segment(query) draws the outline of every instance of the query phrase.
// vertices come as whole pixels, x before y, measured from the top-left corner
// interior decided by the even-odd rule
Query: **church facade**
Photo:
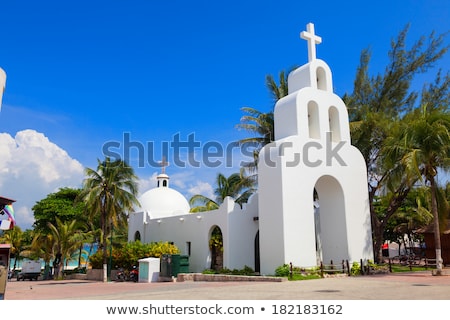
[[[258,246],[258,198],[256,194],[251,197],[248,203],[241,208],[232,198],[227,197],[218,209],[213,211],[194,213],[189,213],[189,206],[187,200],[180,194],[169,186],[169,177],[163,173],[157,176],[158,182],[157,187],[148,191],[141,196],[140,201],[143,210],[131,214],[129,218],[129,224],[128,241],[140,240],[145,243],[164,241],[173,242],[180,250],[182,255],[189,255],[189,267],[191,272],[200,272],[206,269],[213,269],[215,264],[215,255],[209,244],[214,229],[218,227],[222,235],[223,250],[220,254],[222,260],[220,265],[231,269],[242,269],[245,265],[258,270],[259,259]],[[161,202],[166,206],[161,206]]]
[[[208,243],[216,226],[220,229],[223,239],[223,267],[240,270],[246,265],[263,274],[273,274],[277,267],[292,262],[295,266],[308,267],[316,266],[319,261],[342,260],[356,261],[373,259],[370,216],[365,161],[358,149],[351,145],[348,116],[345,104],[333,91],[332,76],[330,69],[324,61],[316,58],[315,47],[322,39],[314,34],[314,24],[307,24],[307,31],[301,33],[301,37],[308,41],[308,63],[292,72],[288,77],[289,94],[277,102],[274,113],[275,141],[261,149],[258,166],[258,193],[251,197],[248,203],[241,208],[228,197],[217,211],[190,213],[183,201],[169,201],[167,210],[148,201],[148,194],[142,196],[142,210],[129,215],[129,241],[140,239],[144,242],[172,241],[183,253],[190,256],[190,272],[200,272],[211,267],[214,257]],[[158,187],[147,192],[154,193],[154,189],[172,190],[168,185],[168,178],[165,174],[158,177]],[[167,191],[163,197],[152,197],[157,202],[166,196]],[[179,208],[170,206],[179,202]]]

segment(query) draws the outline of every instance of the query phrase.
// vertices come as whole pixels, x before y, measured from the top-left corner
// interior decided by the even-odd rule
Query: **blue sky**
[[[203,145],[214,140],[224,146],[247,135],[234,128],[243,114],[240,108],[250,106],[262,111],[270,110],[273,104],[264,83],[266,74],[276,75],[281,71],[307,62],[307,44],[299,36],[309,22],[314,23],[316,32],[323,40],[317,48],[317,57],[325,61],[332,69],[334,90],[339,96],[352,91],[353,82],[361,51],[369,46],[372,50],[371,73],[384,73],[390,42],[407,23],[411,23],[408,39],[412,42],[435,31],[439,34],[450,30],[450,3],[444,0],[418,1],[379,1],[362,5],[360,1],[195,1],[118,0],[112,1],[3,1],[1,7],[0,67],[8,74],[0,118],[0,195],[17,199],[15,207],[18,221],[22,228],[31,227],[33,204],[60,187],[81,185],[84,167],[96,167],[97,159],[103,159],[102,147],[109,141],[123,142],[124,133],[145,146],[145,161],[148,157],[148,141],[154,145],[153,160],[160,160],[163,141],[172,141],[177,133],[183,141],[191,134]],[[219,172],[230,173],[238,168],[179,168],[172,163],[167,170],[173,186],[188,197],[196,192],[211,193],[215,175]],[[137,149],[132,149],[130,162],[141,179],[142,192],[154,186],[154,176],[160,169],[149,166],[138,168]],[[433,72],[419,78],[416,84],[419,88],[434,77]],[[450,64],[449,54],[436,65],[447,71]],[[195,155],[200,159],[200,148]]]

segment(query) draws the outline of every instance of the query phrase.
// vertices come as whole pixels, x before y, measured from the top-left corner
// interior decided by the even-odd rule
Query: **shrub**
[[[255,273],[253,269],[245,265],[243,269],[234,269],[232,270],[227,268],[223,268],[217,271],[211,269],[207,269],[202,272],[204,274],[216,274],[235,275],[244,275],[251,276],[255,275]]]
[[[275,276],[280,277],[288,277],[290,273],[290,266],[287,264],[283,264],[283,265],[276,268],[275,272]]]
[[[216,274],[217,272],[215,270],[209,269],[207,269],[203,271],[202,274]]]
[[[140,241],[128,242],[124,247],[118,249],[113,247],[112,254],[112,266],[116,267],[121,267],[129,271],[134,265],[137,265],[139,259],[150,257],[160,258],[164,254],[179,254],[180,252],[176,246],[167,242],[157,242],[146,244],[141,243]],[[102,251],[98,250],[95,254],[90,256],[90,262],[93,269],[101,269],[103,264]]]
[[[359,275],[361,274],[361,267],[359,263],[357,262],[353,262],[352,266],[350,271],[352,276]]]
[[[242,274],[244,275],[248,275],[248,276],[256,274],[255,273],[255,271],[250,267],[246,265],[245,265],[243,269],[242,270]]]
[[[290,273],[291,266],[287,264],[284,264],[275,269],[275,276],[280,277],[289,277],[289,280],[298,280],[317,279],[321,278],[320,273],[320,267],[316,267],[308,268],[308,269],[296,266],[292,266],[292,277]]]

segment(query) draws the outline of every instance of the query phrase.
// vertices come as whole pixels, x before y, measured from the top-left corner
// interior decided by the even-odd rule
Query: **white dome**
[[[139,201],[143,210],[148,212],[151,219],[163,218],[168,217],[186,214],[189,213],[190,209],[189,203],[183,195],[177,191],[168,187],[157,187],[146,192],[140,197]]]

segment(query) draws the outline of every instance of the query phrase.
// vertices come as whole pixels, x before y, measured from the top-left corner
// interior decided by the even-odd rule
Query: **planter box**
[[[70,274],[65,276],[65,279],[70,280],[88,280],[87,275],[88,274],[83,274],[79,273],[81,274]]]
[[[86,276],[86,280],[103,281],[103,269],[88,269],[87,272]],[[113,280],[113,282],[116,278],[117,272],[118,271],[113,269],[111,272],[111,280]]]

